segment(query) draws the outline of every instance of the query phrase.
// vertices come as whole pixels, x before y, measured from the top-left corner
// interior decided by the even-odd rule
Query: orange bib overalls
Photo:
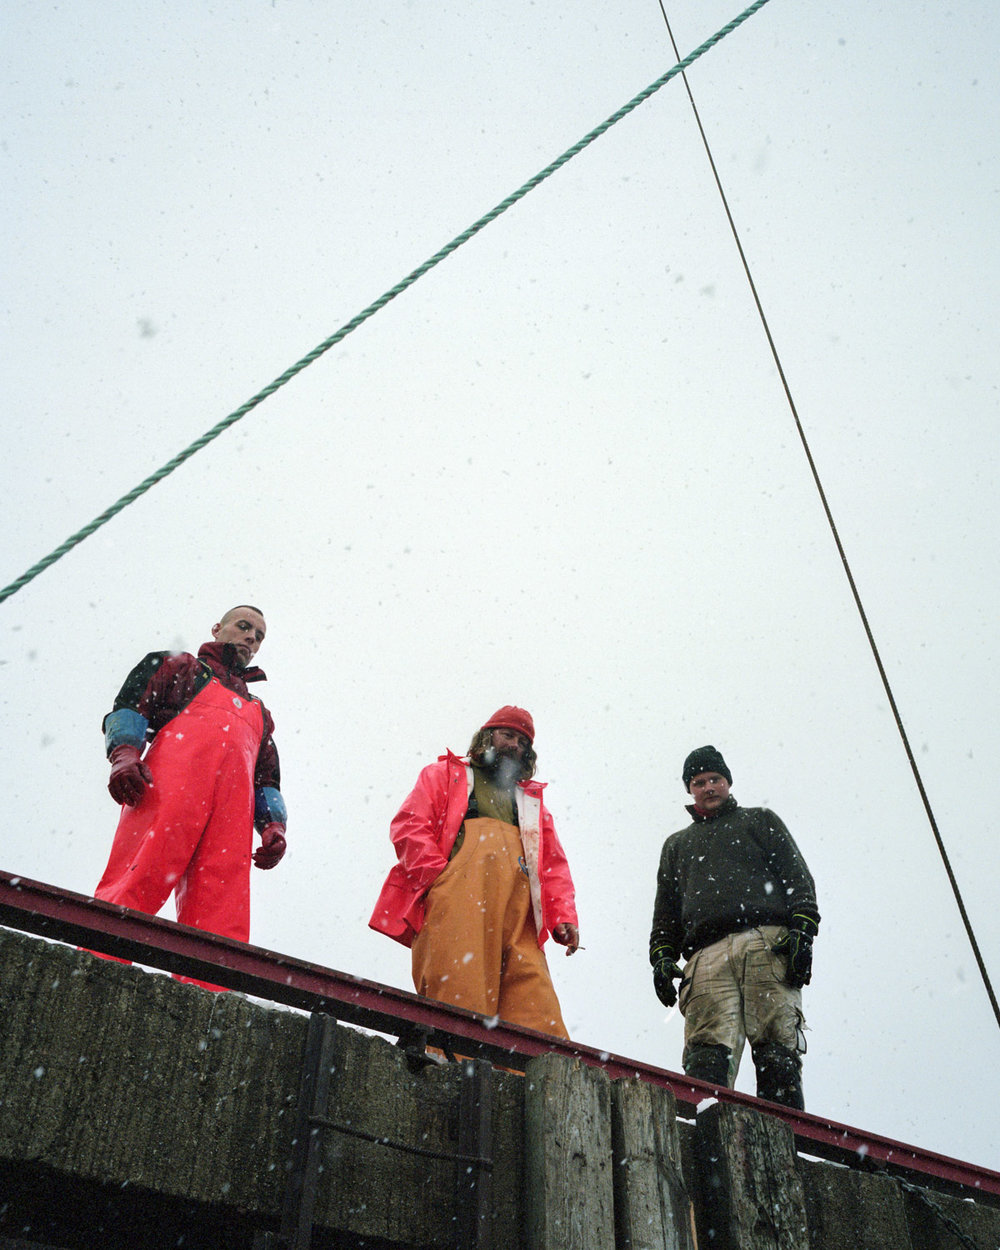
[[[426,919],[412,946],[412,973],[418,994],[564,1038],[568,1037],[543,951],[539,947],[519,828],[495,818],[466,819],[463,843],[430,887],[426,899]]]

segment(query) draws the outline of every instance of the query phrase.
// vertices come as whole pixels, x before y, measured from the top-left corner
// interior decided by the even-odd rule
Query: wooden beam
[[[617,1250],[695,1250],[692,1205],[683,1182],[674,1095],[669,1090],[634,1079],[622,1079],[612,1084],[612,1130]]]
[[[526,1219],[529,1250],[615,1250],[610,1083],[602,1071],[555,1055],[532,1058],[525,1071],[525,1163]]]
[[[700,1179],[699,1241],[715,1250],[811,1250],[803,1187],[796,1165],[795,1141],[790,1129],[777,1118],[721,1102],[700,1113],[696,1125],[696,1149]]]

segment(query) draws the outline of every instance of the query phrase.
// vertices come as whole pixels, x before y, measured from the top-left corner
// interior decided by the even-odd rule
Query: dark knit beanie
[[[732,776],[721,753],[712,745],[706,745],[691,752],[686,758],[683,768],[682,779],[686,789],[690,791],[690,782],[696,775],[706,772],[716,772],[725,777],[728,783],[732,786]]]

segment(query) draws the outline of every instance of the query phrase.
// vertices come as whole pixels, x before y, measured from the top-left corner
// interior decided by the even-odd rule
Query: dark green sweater
[[[686,955],[731,933],[764,924],[788,924],[796,911],[819,923],[814,881],[797,846],[778,815],[766,808],[741,808],[731,795],[715,816],[703,817],[691,806],[694,823],[669,837],[662,848],[649,950],[667,946]]]

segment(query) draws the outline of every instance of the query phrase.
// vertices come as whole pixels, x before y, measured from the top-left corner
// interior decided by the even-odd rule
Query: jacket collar
[[[739,805],[733,796],[729,795],[723,804],[714,813],[706,814],[701,813],[694,805],[686,805],[686,809],[693,818],[696,823],[706,823],[714,820],[737,809]]]
[[[213,641],[202,644],[198,652],[198,658],[204,660],[221,675],[223,673],[239,679],[246,683],[266,680],[266,676],[261,668],[254,666],[245,668],[240,665],[235,647],[230,643],[221,644]]]

